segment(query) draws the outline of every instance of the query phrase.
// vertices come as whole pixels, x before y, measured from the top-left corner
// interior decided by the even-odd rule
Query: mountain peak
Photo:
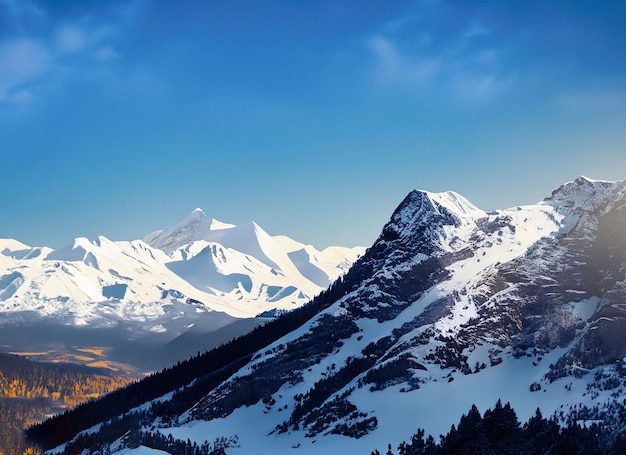
[[[476,207],[463,197],[452,191],[436,193],[416,189],[409,193],[393,213],[390,221],[383,231],[388,233],[392,231],[398,236],[403,237],[434,228],[448,225],[457,227],[473,222],[477,219],[486,216],[485,212]]]
[[[224,223],[209,217],[200,208],[196,208],[179,223],[161,232],[147,235],[143,240],[151,246],[162,250],[169,253],[181,246],[197,240],[202,240],[206,238],[210,231],[221,229],[226,229],[234,227],[234,225]]]
[[[554,206],[557,210],[567,212],[582,208],[589,210],[594,210],[596,206],[601,206],[611,199],[615,199],[617,194],[626,187],[626,181],[617,182],[598,180],[594,180],[581,175],[574,180],[566,183],[554,190],[550,196],[544,199],[542,203]]]
[[[207,216],[201,208],[195,208],[190,214],[189,216],[196,216],[207,217]]]
[[[481,218],[487,215],[485,212],[478,208],[461,195],[453,191],[445,191],[447,192],[436,193],[426,192],[431,201],[432,201],[437,205],[445,208],[461,219],[469,218],[474,219]]]
[[[615,181],[601,180],[594,179],[587,177],[583,175],[579,175],[574,181],[574,183],[581,184],[587,184],[592,183],[590,184],[599,183],[616,183]]]
[[[197,222],[202,222],[202,220],[210,220],[210,219],[201,208],[196,208],[191,212],[179,223],[177,224],[187,224]]]

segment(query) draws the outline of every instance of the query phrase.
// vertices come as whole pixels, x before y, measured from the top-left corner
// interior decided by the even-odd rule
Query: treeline
[[[499,399],[494,408],[486,410],[482,416],[474,404],[468,413],[462,416],[457,426],[453,425],[447,435],[441,435],[438,443],[431,434],[427,438],[423,429],[418,429],[409,442],[401,442],[395,452],[389,443],[385,455],[450,455],[456,454],[540,455],[616,455],[626,453],[626,436],[619,432],[615,435],[615,429],[593,421],[588,424],[570,419],[566,426],[560,426],[555,416],[548,419],[544,418],[539,409],[523,426],[519,421],[515,412],[508,402],[503,406]],[[378,450],[374,450],[370,455],[382,455]]]
[[[128,383],[128,379],[121,376],[111,376],[94,369],[66,364],[56,364],[35,362],[16,355],[0,353],[0,397],[33,399],[38,398],[49,398],[53,404],[64,407],[72,407],[89,399],[97,397]]]
[[[35,362],[16,355],[0,353],[0,455],[20,455],[26,453],[39,453],[39,450],[29,445],[24,436],[24,429],[44,417],[65,407],[71,406],[106,393],[128,383],[128,379],[121,377],[112,377],[91,371],[86,367]]]
[[[26,433],[28,439],[43,449],[48,450],[74,438],[78,433],[95,425],[126,413],[138,405],[148,402],[176,390],[186,388],[179,397],[185,397],[184,403],[190,403],[201,398],[229,377],[258,351],[301,326],[321,311],[325,309],[356,286],[360,278],[352,268],[344,277],[339,279],[307,304],[256,328],[244,335],[207,352],[186,360],[124,387],[96,400],[84,403],[72,410],[51,418],[28,429]],[[164,405],[161,411],[170,416],[179,411],[179,405],[170,400],[170,405]],[[187,387],[193,381],[198,379],[197,384]]]
[[[201,445],[189,439],[185,440],[174,438],[171,434],[167,436],[156,430],[141,430],[142,418],[140,412],[133,412],[123,416],[117,417],[102,425],[98,433],[84,433],[79,435],[65,446],[63,454],[70,455],[78,455],[86,453],[108,455],[112,454],[111,441],[116,440],[117,450],[121,448],[135,449],[141,446],[163,451],[173,455],[226,455],[226,448],[238,446],[237,436],[229,438],[222,437],[216,438],[214,442],[210,443],[206,439]],[[121,430],[123,436],[117,437]]]
[[[237,447],[237,439],[221,438],[216,439],[212,444],[206,440],[200,445],[188,439],[186,441],[174,438],[170,435],[166,436],[157,431],[152,432],[137,432],[129,434],[125,439],[124,444],[129,448],[136,448],[142,446],[166,452],[172,455],[227,455],[226,448]]]

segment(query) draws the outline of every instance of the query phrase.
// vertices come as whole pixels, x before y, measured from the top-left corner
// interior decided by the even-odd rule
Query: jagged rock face
[[[561,229],[552,236],[540,238],[526,254],[510,262],[500,269],[498,274],[503,280],[507,277],[517,282],[517,286],[508,298],[514,306],[516,319],[520,322],[519,331],[511,340],[515,347],[549,349],[575,342],[575,346],[564,358],[569,364],[578,363],[586,369],[621,359],[626,353],[626,338],[622,329],[624,312],[619,307],[624,303],[621,283],[625,279],[626,249],[626,221],[624,185],[579,179],[558,189],[543,203],[553,206],[563,218]]]
[[[434,368],[470,373],[501,363],[504,355],[542,354],[561,346],[568,348],[548,373],[551,380],[570,373],[572,365],[588,369],[626,356],[626,321],[624,317],[626,281],[626,200],[624,183],[595,182],[582,178],[556,189],[551,196],[539,204],[490,213],[482,212],[454,193],[434,194],[421,191],[411,192],[394,212],[379,238],[337,286],[342,286],[344,296],[300,333],[258,355],[246,374],[240,374],[216,390],[191,412],[194,419],[210,419],[227,415],[243,404],[270,402],[279,389],[305,383],[304,391],[294,396],[295,408],[274,431],[305,430],[310,437],[324,432],[359,436],[376,428],[375,417],[355,408],[351,400],[351,386],[381,390],[401,383],[404,391],[419,389]],[[471,365],[469,359],[474,349],[489,345],[489,365]],[[311,370],[324,363],[332,362],[316,379]],[[370,330],[385,324],[385,330]],[[329,412],[334,419],[324,418]]]
[[[588,369],[620,359],[626,354],[626,340],[624,312],[624,287],[626,256],[626,220],[624,184],[593,182],[581,178],[558,189],[540,205],[554,222],[550,235],[540,237],[522,254],[506,262],[484,269],[473,283],[455,291],[466,295],[476,308],[476,316],[458,326],[458,331],[431,359],[444,365],[449,364],[445,359],[454,358],[459,368],[467,370],[470,366],[464,363],[463,350],[471,350],[478,344],[491,342],[503,348],[513,347],[518,356],[530,350],[544,352],[572,344],[567,352],[552,369],[551,378],[567,375],[571,365]],[[478,230],[475,239],[504,230],[515,232],[520,227],[507,221],[506,216],[477,220]],[[436,329],[431,335],[438,336]]]
[[[467,227],[474,222],[467,214],[484,215],[484,213],[459,196],[453,193],[446,193],[438,195],[421,191],[412,191],[394,212],[389,222],[385,225],[379,238],[352,270],[348,279],[356,277],[360,288],[343,306],[348,306],[353,317],[374,317],[381,321],[394,318],[397,314],[417,299],[422,292],[450,276],[446,266],[473,254],[467,247]],[[452,209],[443,205],[443,201],[450,202]]]
[[[618,316],[623,287],[626,246],[621,228],[625,227],[623,185],[592,182],[580,179],[559,189],[543,203],[545,208],[554,208],[554,213],[548,212],[551,219],[561,219],[552,234],[539,238],[522,254],[507,262],[483,270],[482,275],[469,286],[455,291],[470,295],[470,300],[476,305],[477,317],[461,325],[453,344],[467,348],[480,340],[494,341],[503,347],[512,346],[521,349],[536,348],[547,350],[566,345],[574,339],[577,330],[585,329],[585,334],[595,331],[594,338],[606,330],[619,334],[619,330],[608,328],[613,324],[609,320],[598,326],[594,322],[607,316],[608,311],[612,317]],[[514,232],[519,227],[507,222],[507,217],[497,216],[493,219],[481,219],[476,222],[479,229],[475,237],[477,241],[481,235],[491,235],[504,229]],[[593,356],[597,365],[611,359]],[[621,358],[624,353],[613,352],[614,358]],[[586,335],[582,339],[589,341]]]

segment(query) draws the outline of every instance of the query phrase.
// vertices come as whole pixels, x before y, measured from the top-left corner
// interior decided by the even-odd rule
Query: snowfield
[[[31,312],[69,324],[97,326],[107,326],[117,321],[149,321],[165,315],[168,306],[180,307],[191,302],[197,305],[198,311],[220,311],[239,318],[253,317],[271,309],[293,309],[305,303],[347,270],[349,266],[365,249],[358,247],[352,248],[330,247],[322,251],[283,236],[272,237],[254,223],[236,226],[208,218],[200,209],[196,209],[175,227],[149,234],[144,240],[113,241],[101,236],[95,239],[79,238],[61,249],[30,247],[12,239],[0,239],[0,312],[10,319],[12,313]]]

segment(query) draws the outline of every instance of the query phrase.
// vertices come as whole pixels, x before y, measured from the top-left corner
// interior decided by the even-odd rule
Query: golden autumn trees
[[[129,378],[108,375],[99,370],[92,370],[69,365],[50,364],[35,362],[13,355],[0,353],[0,455],[38,455],[42,452],[35,447],[29,446],[24,439],[24,429],[49,416],[109,392],[130,382]]]

